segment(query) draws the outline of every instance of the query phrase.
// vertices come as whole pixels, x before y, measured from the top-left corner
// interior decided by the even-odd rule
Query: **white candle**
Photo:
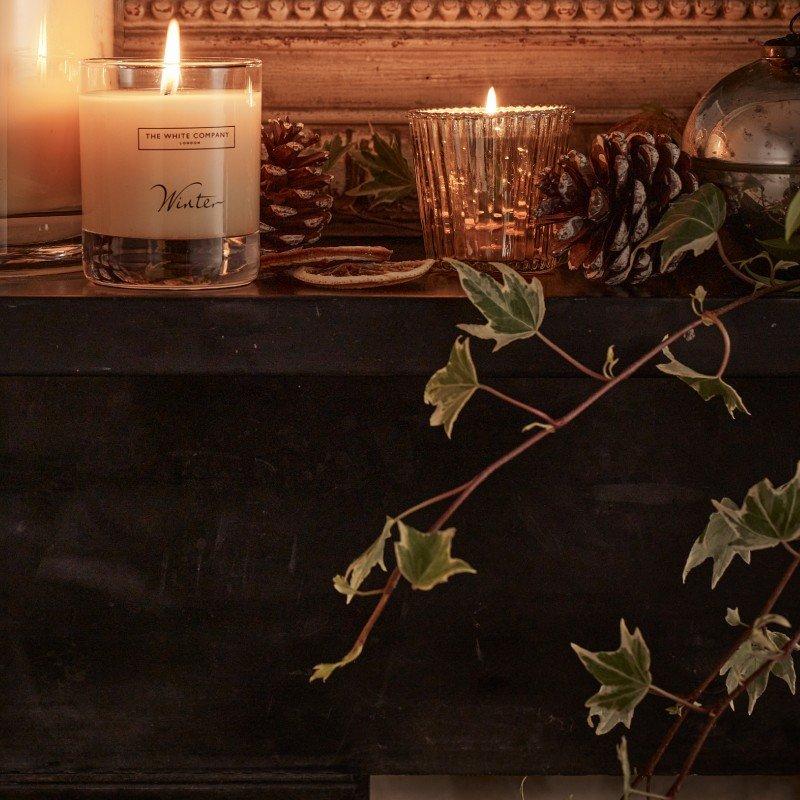
[[[80,99],[80,132],[84,230],[105,236],[155,240],[182,240],[245,236],[259,231],[260,85],[247,81],[238,88],[225,88],[226,62],[191,63],[179,64],[172,38],[153,88],[125,88],[126,63],[116,61],[113,75],[119,77],[118,85],[83,92]],[[199,68],[206,78],[191,85],[192,72]],[[177,37],[177,24],[173,20],[170,36]],[[132,62],[129,70],[149,69]]]
[[[78,212],[81,201],[78,134],[78,58],[110,56],[113,39],[113,0],[7,0],[3,4],[4,26],[0,80],[6,141],[2,194],[3,214],[13,218],[8,240],[13,243],[47,241],[81,233]],[[75,216],[58,221],[51,213],[71,210]]]

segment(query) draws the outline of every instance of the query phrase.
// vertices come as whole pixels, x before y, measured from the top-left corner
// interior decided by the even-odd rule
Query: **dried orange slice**
[[[426,274],[435,263],[433,259],[419,261],[377,262],[370,263],[362,262],[346,262],[329,265],[303,265],[289,270],[289,274],[298,281],[319,287],[353,289],[379,288],[414,281]]]

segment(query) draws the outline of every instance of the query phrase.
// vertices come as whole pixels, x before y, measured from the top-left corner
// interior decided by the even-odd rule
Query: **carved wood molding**
[[[433,27],[465,26],[483,28],[498,26],[521,27],[578,24],[601,28],[608,23],[652,26],[683,24],[699,29],[705,26],[759,27],[770,21],[777,23],[791,18],[800,8],[800,0],[118,0],[118,20],[127,29],[142,25],[164,24],[174,17],[185,23],[212,30],[225,27],[282,26],[289,28],[316,26],[394,27],[399,25],[429,29]]]

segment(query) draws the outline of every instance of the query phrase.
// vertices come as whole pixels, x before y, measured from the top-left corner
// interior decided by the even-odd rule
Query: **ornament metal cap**
[[[765,41],[762,47],[763,57],[773,62],[789,62],[781,65],[793,67],[800,67],[800,31],[796,30],[796,26],[800,28],[800,11],[791,20],[789,24],[789,33],[783,36]]]

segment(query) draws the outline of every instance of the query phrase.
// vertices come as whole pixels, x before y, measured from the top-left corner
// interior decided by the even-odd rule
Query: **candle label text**
[[[223,200],[218,199],[213,195],[204,193],[202,182],[196,181],[179,188],[170,188],[163,184],[155,184],[150,188],[157,191],[159,196],[159,205],[156,212],[192,209],[200,210],[205,209],[211,209],[223,204]]]
[[[235,126],[219,126],[215,127],[138,128],[138,150],[194,150],[231,149],[236,147],[236,137]]]

